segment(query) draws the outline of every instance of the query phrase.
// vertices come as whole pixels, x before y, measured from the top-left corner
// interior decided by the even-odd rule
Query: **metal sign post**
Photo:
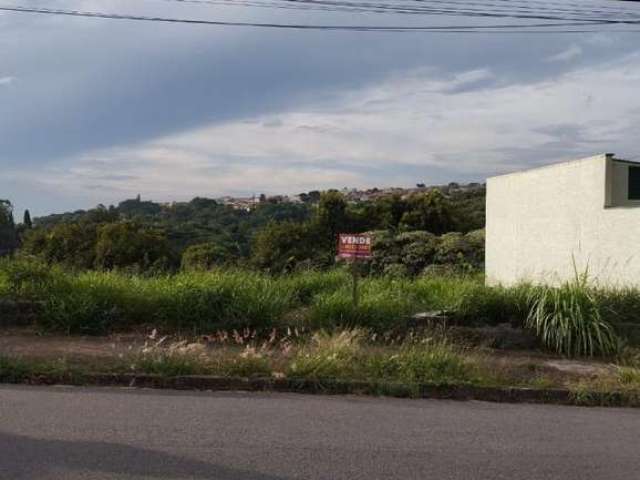
[[[351,269],[353,281],[353,302],[355,308],[358,304],[358,285],[359,275],[358,262],[372,257],[372,240],[369,234],[340,234],[338,240],[338,257],[345,259],[351,263]]]

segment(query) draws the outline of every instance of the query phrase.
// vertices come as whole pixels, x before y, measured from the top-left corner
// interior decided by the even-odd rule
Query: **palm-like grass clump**
[[[530,310],[526,322],[529,327],[534,329],[544,345],[556,352],[570,356],[588,356],[611,355],[618,351],[620,342],[611,324],[604,320],[603,316],[594,292],[588,285],[586,275],[577,275],[575,279],[558,287],[552,287],[544,286],[531,289],[529,298]]]

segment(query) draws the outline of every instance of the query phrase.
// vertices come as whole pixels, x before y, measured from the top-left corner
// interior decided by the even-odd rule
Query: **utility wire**
[[[548,2],[538,3],[534,1],[519,2],[518,0],[493,0],[494,3],[462,0],[410,0],[409,4],[416,4],[416,8],[424,8],[429,9],[432,4],[443,4],[448,6],[455,5],[461,5],[465,7],[473,6],[488,7],[496,7],[502,9],[513,9],[527,11],[549,11],[575,13],[577,12],[604,13],[621,13],[620,9],[601,10],[585,9],[586,5],[565,2],[561,3],[554,3]],[[325,3],[363,5],[383,5],[389,8],[393,8],[399,2],[392,2],[388,5],[384,3],[359,2],[355,1],[346,2],[323,0],[279,0],[284,3],[303,4],[321,4]],[[580,10],[565,8],[569,6],[580,7]]]
[[[426,26],[382,26],[360,25],[317,25],[311,24],[239,22],[148,16],[72,10],[20,7],[0,6],[0,11],[12,12],[106,19],[188,24],[199,25],[265,28],[303,30],[322,30],[345,31],[378,32],[424,32],[469,33],[473,32],[510,33],[591,33],[598,30],[576,28],[561,30],[550,28],[565,27],[583,27],[624,24],[629,25],[640,24],[640,21],[595,20],[574,22],[534,24],[496,25],[474,25]],[[640,32],[638,29],[622,30],[628,32]],[[532,30],[536,28],[544,30]]]
[[[285,0],[265,2],[245,0],[162,0],[160,1],[187,4],[221,5],[287,9],[385,13],[396,14],[468,16],[527,19],[529,20],[566,21],[584,21],[607,20],[624,21],[618,11],[616,18],[610,18],[617,12],[606,12],[602,11],[548,8],[544,8],[519,5],[507,6],[503,4],[470,1],[462,3],[450,0],[430,0],[430,2],[444,6],[405,5],[365,2],[326,0]],[[632,19],[640,20],[640,15],[625,11],[623,16],[628,16]],[[567,18],[566,14],[587,16],[580,18]],[[422,4],[422,0],[413,0],[413,3]],[[588,17],[592,15],[599,15],[596,17]],[[455,5],[464,5],[460,7]]]
[[[587,21],[610,20],[617,22],[623,22],[618,12],[617,18],[608,18],[614,13],[588,10],[562,9],[555,8],[557,4],[546,1],[542,4],[531,1],[525,6],[517,2],[524,0],[489,0],[493,2],[473,0],[428,0],[430,4],[441,4],[445,7],[424,6],[425,0],[407,0],[403,3],[395,1],[390,4],[383,2],[348,0],[269,0],[265,1],[255,0],[161,0],[159,1],[187,4],[220,5],[239,7],[255,7],[306,10],[365,12],[400,14],[442,15],[447,16],[514,18],[530,20],[534,19],[550,21]],[[640,20],[640,15],[625,12],[624,16],[630,16],[630,20]],[[566,17],[565,13],[581,15],[581,18]],[[465,8],[455,7],[462,4]]]

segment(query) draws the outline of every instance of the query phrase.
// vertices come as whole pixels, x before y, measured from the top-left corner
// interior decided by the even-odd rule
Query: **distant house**
[[[487,183],[486,266],[487,283],[512,285],[521,281],[556,284],[587,271],[591,282],[606,286],[640,285],[640,163],[615,158],[613,154],[604,154],[584,159],[560,163],[525,171],[490,178]]]

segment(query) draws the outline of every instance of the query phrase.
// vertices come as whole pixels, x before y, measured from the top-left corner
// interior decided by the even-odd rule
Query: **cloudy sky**
[[[627,32],[634,26],[593,25],[588,33],[521,32],[491,33],[378,32],[274,29],[98,19],[4,11],[0,15],[0,197],[11,198],[19,212],[28,207],[35,215],[114,203],[140,193],[143,198],[165,201],[207,196],[297,193],[314,189],[483,181],[487,176],[560,160],[604,152],[640,159],[640,33]],[[218,21],[318,25],[449,25],[480,26],[542,22],[535,20],[353,11],[331,8],[268,8],[292,2],[281,0],[216,0],[189,2],[170,0],[83,1],[63,0],[1,0],[0,7],[31,7]],[[514,1],[520,12],[538,6],[546,12],[563,12],[567,15],[640,18],[640,4],[610,1]],[[502,1],[475,0],[477,10]],[[420,5],[425,2],[399,0],[395,4]],[[393,5],[394,1],[374,0],[378,5]],[[578,4],[582,12],[567,13]]]

